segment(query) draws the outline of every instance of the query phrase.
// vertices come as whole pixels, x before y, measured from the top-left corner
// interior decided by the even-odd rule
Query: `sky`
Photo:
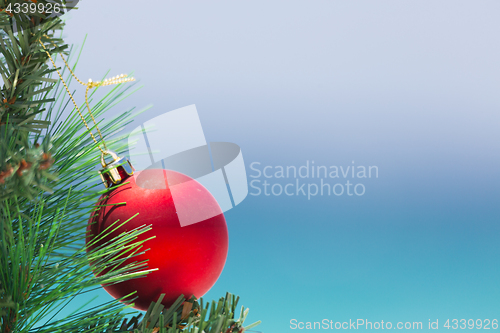
[[[500,49],[498,12],[500,5],[497,1],[325,1],[147,1],[85,0],[68,15],[65,41],[79,46],[88,36],[76,73],[84,80],[132,72],[143,88],[115,108],[116,115],[132,107],[153,106],[124,130],[128,131],[168,111],[195,104],[208,142],[236,142],[241,148],[250,187],[248,196],[241,204],[225,213],[229,232],[229,253],[223,273],[205,298],[217,299],[227,291],[240,295],[242,304],[250,308],[249,322],[263,320],[255,330],[266,332],[295,332],[292,323],[328,320],[341,323],[361,319],[374,322],[423,322],[423,331],[428,330],[428,322],[438,320],[438,331],[445,331],[446,319],[497,320],[500,303],[499,267],[500,175],[500,98]],[[363,184],[364,195],[290,195],[264,194],[264,180],[277,192],[288,184],[295,190],[298,184],[321,184],[321,178],[266,178],[253,169],[276,171],[278,166],[299,168],[313,162],[320,167],[377,166],[378,178],[343,177],[322,179],[330,184]],[[99,303],[112,299],[103,291],[99,291]]]

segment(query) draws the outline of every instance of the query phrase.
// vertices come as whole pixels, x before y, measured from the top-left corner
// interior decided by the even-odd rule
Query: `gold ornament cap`
[[[101,164],[103,168],[99,172],[101,178],[104,184],[107,188],[111,186],[119,184],[134,174],[134,169],[129,160],[125,158],[120,157],[114,152],[109,150],[105,150],[101,155]],[[106,155],[110,155],[114,160],[108,163],[104,160]]]

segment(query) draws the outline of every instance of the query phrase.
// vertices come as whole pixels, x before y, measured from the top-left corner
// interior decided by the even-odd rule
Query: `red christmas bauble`
[[[139,212],[140,214],[112,233],[108,237],[113,237],[123,232],[145,225],[152,225],[152,230],[142,234],[140,239],[147,239],[153,235],[157,237],[144,243],[144,248],[149,250],[132,260],[137,261],[148,260],[148,269],[158,268],[158,271],[150,272],[147,276],[111,285],[103,285],[104,289],[115,298],[123,297],[135,291],[134,308],[141,310],[147,310],[152,301],[157,301],[160,294],[165,294],[162,304],[168,307],[182,294],[187,298],[193,295],[198,298],[207,292],[215,283],[222,271],[227,257],[228,247],[228,233],[225,218],[217,202],[207,189],[198,182],[183,174],[169,170],[153,169],[139,172],[127,179],[128,184],[123,185],[102,196],[98,204],[103,206],[91,217],[87,230],[87,243],[117,220],[126,221]],[[175,206],[180,207],[192,207],[191,213],[196,216],[213,216],[202,221],[188,225],[182,226]],[[172,184],[176,186],[174,198],[171,190]],[[91,250],[100,243],[88,248]],[[125,202],[126,204],[112,205]]]

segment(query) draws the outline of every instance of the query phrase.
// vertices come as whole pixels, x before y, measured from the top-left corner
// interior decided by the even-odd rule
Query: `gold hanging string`
[[[86,86],[85,98],[85,102],[88,110],[89,115],[94,123],[101,140],[104,150],[102,149],[84,118],[81,111],[76,102],[67,85],[57,67],[52,57],[41,40],[41,39],[38,40],[52,63],[58,74],[66,90],[76,109],[77,110],[82,121],[86,127],[93,140],[102,154],[107,155],[108,151],[104,138],[91,111],[88,99],[88,94],[89,90],[96,87],[117,84],[133,81],[136,79],[132,78],[129,78],[124,74],[107,79],[101,82],[102,81],[93,82],[90,78],[88,83],[85,83],[78,79],[71,69],[68,63],[64,58],[62,54],[60,55],[66,67],[74,78],[82,85]],[[50,40],[49,36],[45,35],[43,36]],[[53,45],[57,47],[57,45],[53,43]]]

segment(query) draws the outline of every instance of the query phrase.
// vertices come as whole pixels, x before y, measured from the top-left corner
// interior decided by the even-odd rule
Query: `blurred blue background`
[[[230,239],[228,260],[219,281],[204,298],[217,299],[227,291],[241,295],[241,303],[251,309],[247,324],[261,319],[263,323],[256,330],[269,332],[291,332],[290,319],[305,322],[326,319],[342,322],[361,318],[373,321],[421,321],[426,331],[428,320],[439,320],[440,332],[446,319],[499,319],[500,297],[500,208],[500,95],[500,26],[498,1],[367,1],[275,1],[108,1],[85,0],[70,15],[65,33],[67,42],[81,45],[86,33],[88,38],[76,73],[83,79],[100,79],[109,69],[111,76],[132,71],[144,87],[116,108],[115,112],[155,104],[126,130],[167,111],[196,103],[207,141],[231,141],[241,146],[249,174],[252,161],[271,166],[303,165],[313,159],[317,165],[377,165],[380,177],[365,181],[366,193],[362,196],[317,196],[309,200],[302,196],[251,196],[226,214]],[[111,298],[101,290],[98,304]]]

